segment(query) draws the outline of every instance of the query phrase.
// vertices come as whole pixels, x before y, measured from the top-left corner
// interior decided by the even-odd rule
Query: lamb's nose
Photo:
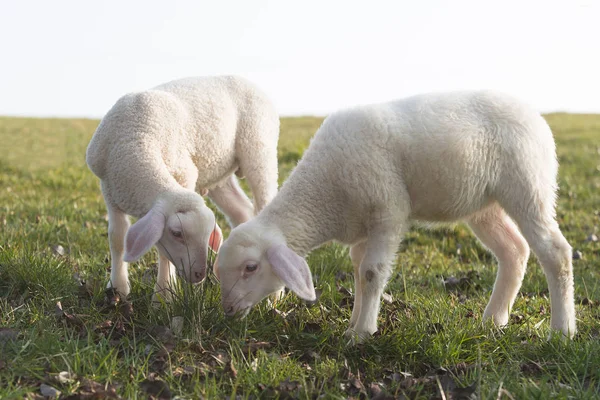
[[[234,308],[235,307],[231,306],[230,307],[226,309],[225,314],[226,312],[226,315],[230,316],[234,314]]]

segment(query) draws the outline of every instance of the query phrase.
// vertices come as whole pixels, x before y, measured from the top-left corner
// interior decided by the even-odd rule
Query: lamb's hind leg
[[[246,127],[247,131],[245,137],[254,137],[254,140],[241,140],[237,145],[237,150],[239,165],[242,173],[246,178],[251,190],[254,204],[254,214],[258,214],[277,194],[278,180],[277,139],[278,129],[278,125],[270,125],[264,126],[252,124]],[[261,131],[271,131],[260,144],[256,139],[264,135]]]
[[[532,214],[528,216],[518,215],[515,218],[518,222],[522,232],[542,265],[548,283],[551,303],[551,327],[561,332],[568,337],[572,337],[576,332],[576,326],[574,300],[574,287],[572,267],[572,251],[571,247],[562,234],[554,218],[543,218],[539,215]]]
[[[114,207],[107,202],[108,220],[108,234],[111,257],[111,272],[109,281],[107,287],[115,289],[121,296],[127,296],[130,292],[130,285],[128,277],[127,263],[123,261],[125,241],[125,236],[130,225],[127,215]]]
[[[512,188],[513,193],[521,193],[518,197],[507,195],[500,204],[519,226],[520,230],[540,262],[545,273],[548,284],[551,303],[551,327],[561,332],[568,337],[572,337],[576,332],[572,262],[572,248],[562,234],[555,218],[554,203],[554,186],[539,180],[527,186]]]
[[[235,176],[231,175],[222,186],[212,189],[208,192],[208,196],[227,217],[231,228],[249,220],[253,216],[254,212],[252,203],[248,198],[239,185]]]
[[[498,261],[498,271],[492,294],[484,313],[484,318],[491,318],[496,325],[501,326],[508,324],[509,313],[521,286],[529,256],[529,246],[514,223],[497,204],[472,217],[468,222],[470,227],[481,243],[493,253]]]

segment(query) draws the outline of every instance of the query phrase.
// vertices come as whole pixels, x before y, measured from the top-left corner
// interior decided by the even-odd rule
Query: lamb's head
[[[222,241],[221,231],[216,223],[214,214],[206,205],[202,197],[194,192],[163,193],[155,202],[150,211],[131,226],[126,235],[126,247],[124,261],[129,262],[137,260],[156,245],[161,253],[167,257],[174,264],[179,275],[192,283],[197,283],[205,279],[208,247],[217,251]]]
[[[253,306],[269,295],[287,286],[300,297],[307,300],[315,300],[316,297],[310,270],[306,261],[287,246],[282,236],[263,226],[254,219],[233,229],[229,237],[223,244],[214,265],[214,270],[221,285],[222,304],[226,315],[245,317]]]

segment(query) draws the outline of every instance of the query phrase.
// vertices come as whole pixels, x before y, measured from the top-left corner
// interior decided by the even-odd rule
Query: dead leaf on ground
[[[300,382],[295,380],[291,382],[290,378],[286,378],[284,381],[280,382],[279,386],[279,390],[283,391],[284,392],[289,392],[298,390],[302,388],[302,386]]]
[[[162,343],[165,343],[176,339],[172,332],[168,327],[164,326],[155,326],[151,328],[150,328],[148,332],[148,333],[158,341]]]
[[[272,347],[273,343],[271,342],[260,341],[260,342],[255,341],[251,341],[247,343],[242,347],[242,349],[243,353],[248,354],[246,353],[251,353],[252,354],[259,350],[263,350],[268,349]]]
[[[600,302],[587,298],[589,297],[584,297],[578,301],[581,305],[585,306],[594,307],[598,306],[600,303]]]
[[[348,384],[347,391],[352,394],[365,393],[366,395],[366,392],[364,386],[358,377],[351,373],[349,373],[348,376]]]
[[[376,383],[371,383],[369,387],[369,391],[372,397],[376,397],[380,395],[382,391],[381,386]]]
[[[371,400],[394,400],[397,398],[390,394],[389,394],[383,389],[382,388],[383,384],[374,382],[370,385],[369,389],[370,397]],[[403,398],[405,397],[400,397]]]
[[[238,374],[237,368],[235,366],[232,360],[229,361],[228,367],[229,371],[233,377],[234,378],[236,378]]]
[[[64,398],[66,400],[84,400],[91,399],[89,400],[108,399],[122,399],[117,394],[117,385],[113,384],[102,384],[86,378],[83,378],[81,383],[75,392],[75,393]]]
[[[44,397],[52,399],[54,398],[58,398],[60,396],[61,392],[53,387],[49,385],[45,384],[41,384],[40,387],[40,392]]]
[[[305,352],[304,353],[300,358],[301,361],[308,362],[318,361],[321,357],[316,351],[312,350],[309,350]]]
[[[386,370],[387,374],[384,378],[384,383],[389,386],[391,383],[396,382],[400,382],[408,378],[412,378],[412,374],[409,372],[402,372],[404,371],[397,372],[389,370]]]
[[[279,394],[276,390],[271,387],[261,383],[258,383],[257,386],[261,393],[261,398],[277,398]]]
[[[125,324],[120,319],[115,322],[111,320],[106,320],[94,327],[94,332],[101,337],[102,337],[114,340],[118,340],[127,335]]]
[[[105,291],[105,304],[109,307],[113,307],[117,305],[121,300],[121,298],[119,292],[114,288],[107,288]]]
[[[65,254],[65,250],[63,246],[59,244],[57,245],[55,245],[51,246],[51,249],[54,255],[59,256],[64,256]]]
[[[132,320],[133,318],[133,306],[132,302],[125,300],[124,299],[119,306],[119,312],[122,316],[128,320]]]
[[[322,329],[320,324],[315,322],[306,322],[304,326],[303,332],[308,333],[317,333],[321,331]]]
[[[172,399],[172,394],[169,387],[165,381],[159,380],[153,380],[147,379],[140,383],[141,389],[148,394],[162,400],[163,399]]]
[[[59,373],[54,377],[57,382],[61,384],[70,384],[74,382],[76,377],[75,375],[67,371],[63,371]]]
[[[167,358],[168,354],[164,349],[159,349],[150,360],[148,369],[153,373],[161,373],[165,371],[167,367]]]
[[[55,316],[60,320],[64,321],[68,324],[75,327],[81,327],[79,328],[86,327],[81,317],[85,317],[88,315],[79,315],[71,314],[63,310],[61,302],[60,301],[55,304]]]
[[[183,379],[190,379],[194,374],[196,370],[196,368],[192,366],[186,366],[182,367],[178,367],[172,372],[173,377]]]
[[[528,374],[533,375],[541,373],[543,370],[543,368],[541,364],[537,362],[533,361],[527,361],[529,362],[525,362],[520,365],[520,369],[524,374]]]
[[[524,320],[524,316],[519,314],[510,314],[510,318],[511,322],[516,323],[520,323]]]
[[[206,353],[208,354],[210,358],[209,363],[210,366],[214,367],[218,366],[223,367],[229,363],[231,359],[227,353],[223,351],[217,351],[213,352],[210,352]]]
[[[466,387],[459,387],[456,383],[454,379],[451,375],[444,375],[440,376],[436,376],[437,385],[440,392],[440,395],[444,394],[443,398],[455,400],[476,400],[477,398],[476,392],[477,386],[476,382]]]
[[[0,328],[0,343],[1,343],[18,340],[17,339],[20,333],[20,331],[16,329],[10,328],[6,328],[2,327],[4,328]]]

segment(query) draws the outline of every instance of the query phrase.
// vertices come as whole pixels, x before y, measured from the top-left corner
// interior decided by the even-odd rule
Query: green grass
[[[412,230],[400,248],[396,270],[386,291],[394,297],[382,305],[379,334],[363,345],[348,348],[342,336],[351,313],[353,283],[347,249],[336,245],[324,246],[307,257],[322,295],[315,305],[304,304],[290,293],[274,309],[264,301],[243,321],[225,319],[219,306],[219,287],[211,279],[194,288],[182,284],[173,303],[156,309],[150,306],[157,254],[150,254],[130,268],[132,287],[131,303],[115,306],[106,305],[104,289],[109,273],[106,213],[97,180],[85,166],[85,149],[98,121],[81,120],[0,118],[0,398],[41,397],[41,383],[60,390],[63,398],[102,398],[112,393],[123,398],[144,398],[163,389],[180,398],[269,398],[275,397],[324,398],[371,397],[381,388],[389,396],[415,398],[459,398],[470,394],[482,399],[511,398],[597,398],[600,394],[600,243],[585,240],[592,233],[600,234],[600,115],[551,114],[546,117],[554,130],[561,164],[558,218],[566,238],[584,257],[574,261],[579,334],[573,341],[547,340],[550,311],[545,278],[533,256],[509,326],[501,331],[481,322],[482,313],[492,288],[496,269],[494,259],[482,249],[464,226],[438,231]],[[321,122],[320,118],[283,118],[280,145],[281,181],[287,176]],[[443,284],[449,276],[463,278],[463,285],[454,291]],[[173,326],[173,321],[184,320],[181,332]],[[58,244],[65,249],[62,255],[54,249]]]

